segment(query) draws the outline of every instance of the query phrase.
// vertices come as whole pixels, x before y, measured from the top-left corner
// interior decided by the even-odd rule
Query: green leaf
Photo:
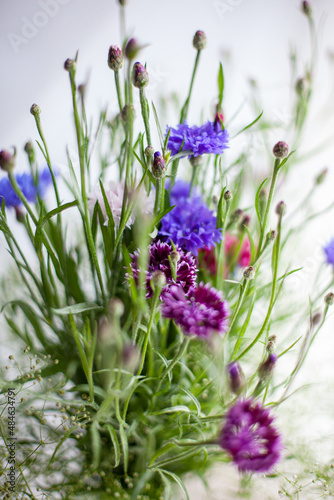
[[[97,469],[99,465],[101,457],[101,439],[97,426],[97,422],[93,422],[91,426],[91,437],[93,456],[93,465],[94,469]]]
[[[152,415],[156,415],[167,414],[173,413],[180,412],[192,413],[190,409],[186,406],[182,405],[177,405],[173,407],[168,407],[161,410],[149,413]]]
[[[45,334],[40,324],[43,320],[30,305],[25,302],[21,300],[15,300],[7,303],[3,305],[1,311],[3,311],[6,306],[11,305],[15,311],[15,307],[19,307],[22,311],[28,320],[31,324],[38,339],[42,344],[45,348],[48,344],[46,339]]]
[[[197,411],[197,415],[200,416],[201,414],[201,406],[199,402],[195,396],[189,391],[183,387],[179,386],[181,390],[183,390],[189,397],[192,400],[196,407]]]
[[[164,145],[164,140],[162,131],[158,116],[158,115],[154,104],[152,100],[152,106],[154,117],[156,124],[157,129],[159,137],[160,145],[162,150]]]
[[[265,184],[269,177],[267,177],[260,185],[256,193],[255,202],[255,206],[257,215],[260,225],[261,228],[262,226],[262,218],[260,213],[259,204],[259,195],[262,188],[264,184]]]
[[[236,134],[232,137],[232,139],[236,137],[254,125],[258,121],[259,121],[263,114],[263,110],[258,117],[248,125],[246,126],[242,129]]]
[[[54,313],[58,315],[79,314],[83,312],[86,312],[95,310],[102,311],[103,307],[98,305],[98,304],[91,302],[85,302],[77,304],[76,304],[72,306],[68,306],[63,308],[57,309],[51,309]]]
[[[154,221],[153,226],[156,226],[161,220],[165,215],[175,208],[176,205],[175,205],[168,207],[156,217]]]
[[[78,200],[74,200],[74,201],[61,205],[53,210],[47,213],[44,217],[40,224],[39,223],[38,228],[41,228],[49,219],[68,209],[75,206],[78,206]]]
[[[158,468],[154,470],[157,470],[161,475],[164,474],[165,474],[173,478],[175,482],[179,485],[185,496],[186,500],[190,500],[189,495],[185,486],[181,478],[174,473],[170,471],[163,469]]]
[[[126,435],[123,427],[121,423],[120,425],[119,432],[120,436],[123,454],[124,469],[124,473],[127,474],[128,466],[128,443]]]
[[[220,110],[222,103],[223,99],[224,85],[224,76],[222,63],[221,62],[219,66],[218,77],[218,107]]]
[[[120,462],[121,455],[120,446],[115,429],[113,428],[111,424],[106,424],[106,426],[109,432],[111,440],[113,444],[115,455],[115,463],[113,467],[114,468],[118,467],[118,466]]]
[[[154,463],[156,459],[173,448],[175,448],[175,443],[167,443],[154,453],[150,462],[149,465],[150,466]]]

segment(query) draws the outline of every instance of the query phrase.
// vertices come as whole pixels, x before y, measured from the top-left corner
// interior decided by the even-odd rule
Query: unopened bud
[[[122,50],[120,46],[116,45],[112,45],[109,47],[108,58],[108,67],[114,71],[117,71],[122,68],[123,62],[124,59]]]
[[[275,366],[277,359],[278,358],[276,354],[272,353],[271,353],[265,361],[259,366],[258,371],[258,375],[261,381],[263,381],[268,380],[268,379],[271,375]]]
[[[123,302],[119,299],[118,298],[114,298],[110,301],[109,306],[109,310],[112,316],[120,318],[124,313],[124,306]]]
[[[243,374],[239,363],[237,362],[233,362],[228,365],[227,370],[228,370],[229,382],[230,389],[234,394],[238,394],[240,393],[243,386],[244,380]]]
[[[21,208],[16,206],[15,208],[15,212],[16,218],[18,222],[23,223],[25,219],[24,213]]]
[[[283,141],[278,141],[273,148],[273,153],[275,157],[280,159],[284,158],[288,155],[289,151],[289,149],[287,143]]]
[[[243,273],[243,277],[248,280],[254,279],[255,275],[255,270],[253,266],[250,266],[246,268]]]
[[[165,274],[161,271],[155,271],[152,276],[152,284],[154,289],[156,289],[160,290],[165,286],[166,282],[166,278]]]
[[[130,60],[134,59],[141,49],[143,47],[139,45],[136,39],[132,38],[128,40],[128,41],[125,48],[125,56]]]
[[[207,38],[204,32],[200,30],[198,30],[195,34],[193,40],[193,45],[196,50],[200,51],[204,49],[205,49],[207,42]]]
[[[309,2],[305,0],[305,1],[302,2],[302,10],[307,17],[311,17],[312,13],[312,10]]]
[[[214,123],[214,126],[216,130],[218,129],[219,131],[219,128],[222,129],[224,128],[223,121],[224,123],[224,116],[221,110],[216,112]]]
[[[329,306],[333,305],[334,303],[334,293],[330,292],[325,296],[325,303]]]
[[[212,203],[215,205],[217,205],[219,201],[218,197],[215,195],[213,195],[212,198]]]
[[[268,244],[274,240],[276,236],[276,231],[274,230],[272,230],[268,232],[266,236],[266,241],[265,239],[266,244]]]
[[[0,150],[0,168],[5,171],[8,172],[12,170],[15,166],[15,153],[14,155],[8,151],[4,150]]]
[[[235,223],[235,222],[239,221],[243,214],[243,210],[239,208],[233,211],[230,217],[230,221],[231,223]]]
[[[324,181],[327,176],[328,172],[328,168],[324,168],[318,175],[315,180],[315,183],[318,185],[324,182]]]
[[[166,172],[165,160],[164,159],[160,152],[155,152],[154,154],[154,158],[152,166],[152,172],[153,176],[157,179],[163,178],[165,176]]]
[[[245,228],[244,226],[249,226],[250,221],[250,217],[247,213],[242,219],[239,225],[239,230],[244,232]]]
[[[148,162],[151,164],[153,159],[154,153],[154,149],[152,145],[148,145],[145,149],[145,152],[144,152]]]
[[[276,214],[280,216],[281,218],[286,212],[286,205],[284,201],[282,201],[278,203],[276,207]]]
[[[266,349],[268,353],[272,353],[275,349],[276,348],[275,343],[274,341],[269,341],[266,346]]]
[[[119,0],[119,4],[122,6],[125,6],[127,1],[128,0]]]
[[[175,263],[179,262],[181,257],[179,252],[177,250],[173,250],[170,254],[170,259]]]
[[[64,69],[69,72],[75,69],[75,64],[76,64],[74,60],[69,58],[65,61],[64,65]]]
[[[41,109],[37,104],[33,104],[30,109],[30,113],[34,116],[36,117],[37,116],[41,114]]]
[[[307,80],[304,78],[298,78],[296,82],[295,89],[297,94],[302,97],[305,97],[307,92],[308,88]]]
[[[201,166],[203,162],[202,154],[198,156],[191,156],[190,160],[189,160],[191,165],[196,168]]]
[[[149,82],[149,76],[145,66],[138,62],[136,62],[133,67],[132,73],[132,77],[133,85],[138,88],[141,89],[147,86]]]
[[[318,325],[321,320],[322,316],[323,315],[319,312],[315,312],[317,313],[314,313],[311,319],[311,322],[312,326]]]
[[[122,357],[123,367],[130,372],[134,372],[138,369],[140,358],[139,352],[137,347],[131,344],[124,347],[122,353]]]
[[[228,190],[224,192],[224,199],[227,201],[231,200],[233,196],[231,191]]]
[[[129,124],[133,123],[134,120],[136,115],[134,106],[131,104],[126,104],[123,108],[121,112],[121,116],[123,120],[126,124]]]

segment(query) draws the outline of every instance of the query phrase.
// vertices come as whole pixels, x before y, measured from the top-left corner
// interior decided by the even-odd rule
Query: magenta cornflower
[[[153,291],[151,285],[152,274],[156,271],[161,271],[165,274],[166,280],[164,291],[168,290],[171,285],[180,285],[186,296],[187,296],[192,288],[195,287],[197,268],[196,259],[190,252],[186,253],[180,248],[176,247],[175,252],[168,242],[157,241],[149,246],[149,260],[146,279],[146,297],[153,297]],[[138,252],[136,252],[131,256],[133,261],[131,267],[135,281],[138,277],[138,269],[137,265],[138,257]],[[176,280],[173,279],[170,258],[174,259],[176,270]]]
[[[241,472],[267,472],[271,470],[281,457],[283,445],[280,433],[273,424],[274,422],[274,417],[270,415],[269,410],[264,408],[261,404],[256,402],[252,399],[246,400],[238,400],[234,405],[227,413],[226,417],[226,421],[220,436],[220,444],[223,449],[229,452]]]
[[[176,128],[170,128],[170,135],[168,141],[167,147],[171,152],[171,156],[178,154],[181,150],[181,146],[183,151],[191,151],[189,158],[192,156],[196,157],[205,154],[221,154],[229,147],[228,144],[229,136],[227,131],[221,127],[220,123],[212,122],[208,121],[207,123],[201,126],[189,126],[186,122],[178,125]],[[168,134],[169,127],[167,127],[167,132]]]
[[[228,325],[229,309],[226,301],[223,300],[222,293],[207,284],[200,283],[197,288],[191,288],[187,298],[181,287],[175,285],[170,287],[168,291],[164,292],[161,297],[163,301],[162,308],[162,315],[166,318],[173,319],[177,325],[181,328],[184,334],[197,336],[203,338],[209,338],[214,333],[224,334],[227,330]]]

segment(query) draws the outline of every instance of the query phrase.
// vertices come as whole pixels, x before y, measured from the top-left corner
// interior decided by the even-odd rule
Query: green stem
[[[156,312],[157,304],[158,306],[161,290],[160,286],[154,290],[154,295],[153,300],[150,317],[149,321],[142,351],[142,355],[140,365],[137,374],[138,377],[140,375],[143,369],[145,361],[146,353],[150,336],[151,331]]]
[[[115,82],[117,94],[118,103],[120,111],[121,112],[123,108],[123,105],[121,88],[119,75],[119,71],[117,70],[114,71]]]
[[[171,371],[172,371],[174,367],[179,361],[182,357],[187,348],[189,343],[191,339],[191,337],[184,337],[183,341],[182,341],[176,354],[172,361],[169,364],[164,370],[160,378],[160,386],[162,381]]]
[[[241,287],[237,304],[234,310],[233,314],[230,320],[230,323],[228,331],[226,335],[226,338],[228,334],[229,335],[232,330],[234,324],[238,315],[246,293],[249,281],[249,279],[244,279]]]
[[[281,231],[281,223],[282,219],[281,216],[279,218],[277,236],[274,246],[273,250],[274,268],[273,275],[272,288],[270,300],[266,316],[262,326],[258,334],[252,342],[242,352],[236,359],[236,361],[245,355],[258,341],[261,337],[267,326],[269,322],[272,310],[276,299],[275,296],[277,279],[278,267],[278,260],[280,247]]]
[[[88,206],[88,199],[86,190],[85,163],[85,147],[82,138],[82,132],[77,105],[76,96],[75,69],[73,67],[69,73],[72,93],[72,99],[76,132],[78,148],[80,168],[81,186],[81,192],[84,209],[84,218],[86,229],[88,247],[97,275],[102,295],[104,302],[106,299],[102,276],[93,238],[89,211]]]
[[[152,144],[151,137],[149,119],[149,107],[147,99],[145,93],[144,88],[142,88],[138,91],[140,92],[140,97],[141,111],[145,127],[146,134],[147,140],[147,144],[148,146]]]
[[[200,56],[201,51],[198,50],[196,56],[192,74],[190,85],[187,98],[181,111],[180,118],[180,123],[183,123],[187,118],[190,100],[192,92],[194,82],[199,62]],[[172,167],[172,169],[170,187],[174,184],[178,169],[179,162],[179,158],[173,162]]]
[[[165,186],[165,178],[160,178],[162,179],[156,179],[156,193],[155,197],[154,214],[157,215],[161,212],[163,211],[164,206]]]
[[[263,242],[265,237],[268,220],[270,210],[274,192],[277,179],[280,165],[280,159],[277,158],[275,161],[273,173],[270,188],[267,202],[265,212],[261,226],[260,234],[260,238],[256,254],[254,261],[252,265],[257,261],[262,252],[263,248]]]

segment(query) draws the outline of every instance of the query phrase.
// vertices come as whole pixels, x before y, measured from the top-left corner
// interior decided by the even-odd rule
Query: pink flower
[[[250,265],[251,250],[251,246],[248,237],[245,237],[242,244],[239,255],[238,260],[238,264],[242,267],[246,267]],[[238,246],[239,242],[239,237],[235,235],[229,234],[231,233],[226,233],[224,237],[225,243],[225,253],[230,260],[233,256]]]

